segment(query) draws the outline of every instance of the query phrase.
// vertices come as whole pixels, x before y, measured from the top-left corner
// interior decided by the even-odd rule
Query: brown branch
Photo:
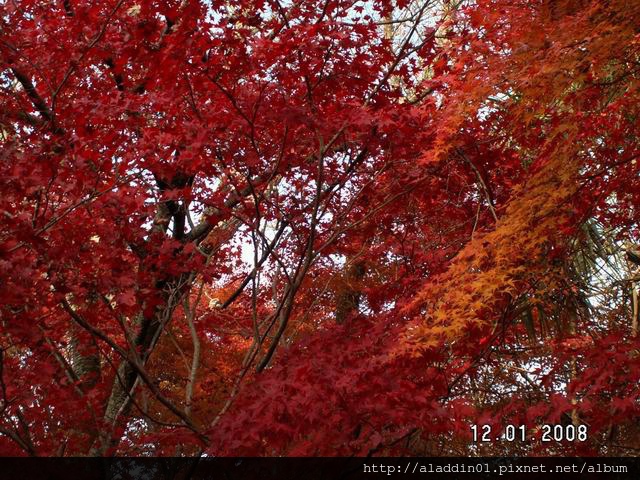
[[[495,210],[493,198],[491,191],[477,167],[473,163],[466,155],[461,149],[456,147],[455,151],[459,156],[462,159],[469,165],[475,174],[477,178],[478,182],[481,186],[485,195],[490,211],[496,223],[499,220]]]
[[[138,360],[134,359],[102,331],[98,328],[90,324],[72,308],[66,298],[62,298],[62,307],[66,310],[76,323],[93,335],[106,343],[126,361],[135,371],[160,402],[179,418],[195,433],[205,440],[206,438],[197,428],[188,417],[161,393],[148,375],[145,369],[140,365]]]
[[[31,100],[34,106],[40,115],[49,122],[53,122],[53,116],[47,104],[41,95],[37,91],[31,79],[24,73],[15,67],[11,67],[11,70],[17,80],[21,85],[25,92]],[[61,130],[54,127],[57,133],[61,133]]]
[[[276,245],[288,224],[288,221],[283,221],[280,226],[273,239],[265,250],[262,256],[254,267],[250,274],[246,276],[241,285],[229,297],[222,305],[220,308],[223,309],[227,308],[230,304],[234,302],[248,284],[255,276],[257,272],[270,255],[275,248]]]
[[[212,231],[215,226],[206,217],[202,222],[197,225],[184,237],[184,241],[188,242],[191,241],[198,243],[202,240]],[[224,209],[231,209],[239,204],[242,200],[250,195],[252,191],[252,186],[248,185],[237,193],[228,198],[224,202]],[[209,212],[209,216],[216,216],[221,214],[222,210],[216,207],[212,207]],[[253,183],[257,184],[261,183],[261,178],[256,178]]]

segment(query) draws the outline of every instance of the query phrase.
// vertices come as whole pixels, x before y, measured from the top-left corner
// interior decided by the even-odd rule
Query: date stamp
[[[492,432],[492,425],[471,425],[471,430],[473,442],[477,443],[506,441],[504,442],[528,442],[536,437],[525,425],[506,425],[501,432]],[[544,424],[538,429],[540,442],[583,442],[587,440],[588,436],[588,432],[587,425],[582,424],[577,426],[572,424],[566,425],[560,425]]]

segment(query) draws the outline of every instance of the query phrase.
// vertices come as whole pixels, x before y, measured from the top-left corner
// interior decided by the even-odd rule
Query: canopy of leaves
[[[0,3],[0,455],[539,455],[636,455],[640,447],[640,301],[640,175],[640,3],[621,0],[363,0],[284,1],[112,0],[103,2],[18,0]],[[528,441],[473,443],[470,425],[526,425]],[[587,440],[541,442],[542,424],[587,426]]]

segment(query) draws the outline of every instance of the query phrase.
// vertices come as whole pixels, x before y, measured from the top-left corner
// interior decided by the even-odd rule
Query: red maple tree
[[[16,0],[0,4],[0,455],[354,455],[399,454],[434,455],[633,454],[639,450],[640,342],[638,335],[640,180],[638,175],[640,4],[619,0],[414,0],[233,1],[163,0],[113,0],[106,2]],[[526,438],[485,443],[473,441],[472,425],[507,433],[507,425],[522,427]],[[561,425],[562,438],[547,439],[546,425]]]

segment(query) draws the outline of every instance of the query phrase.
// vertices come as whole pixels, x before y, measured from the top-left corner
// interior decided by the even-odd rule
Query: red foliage
[[[472,2],[388,1],[174,1],[44,2],[25,0],[0,5],[0,455],[189,455],[205,452],[216,455],[529,454],[630,454],[638,449],[640,358],[638,291],[638,205],[640,6],[621,0],[477,0]],[[470,426],[486,424],[501,432],[507,424],[527,426],[528,441],[473,443]],[[587,426],[587,441],[542,442],[543,424]]]

